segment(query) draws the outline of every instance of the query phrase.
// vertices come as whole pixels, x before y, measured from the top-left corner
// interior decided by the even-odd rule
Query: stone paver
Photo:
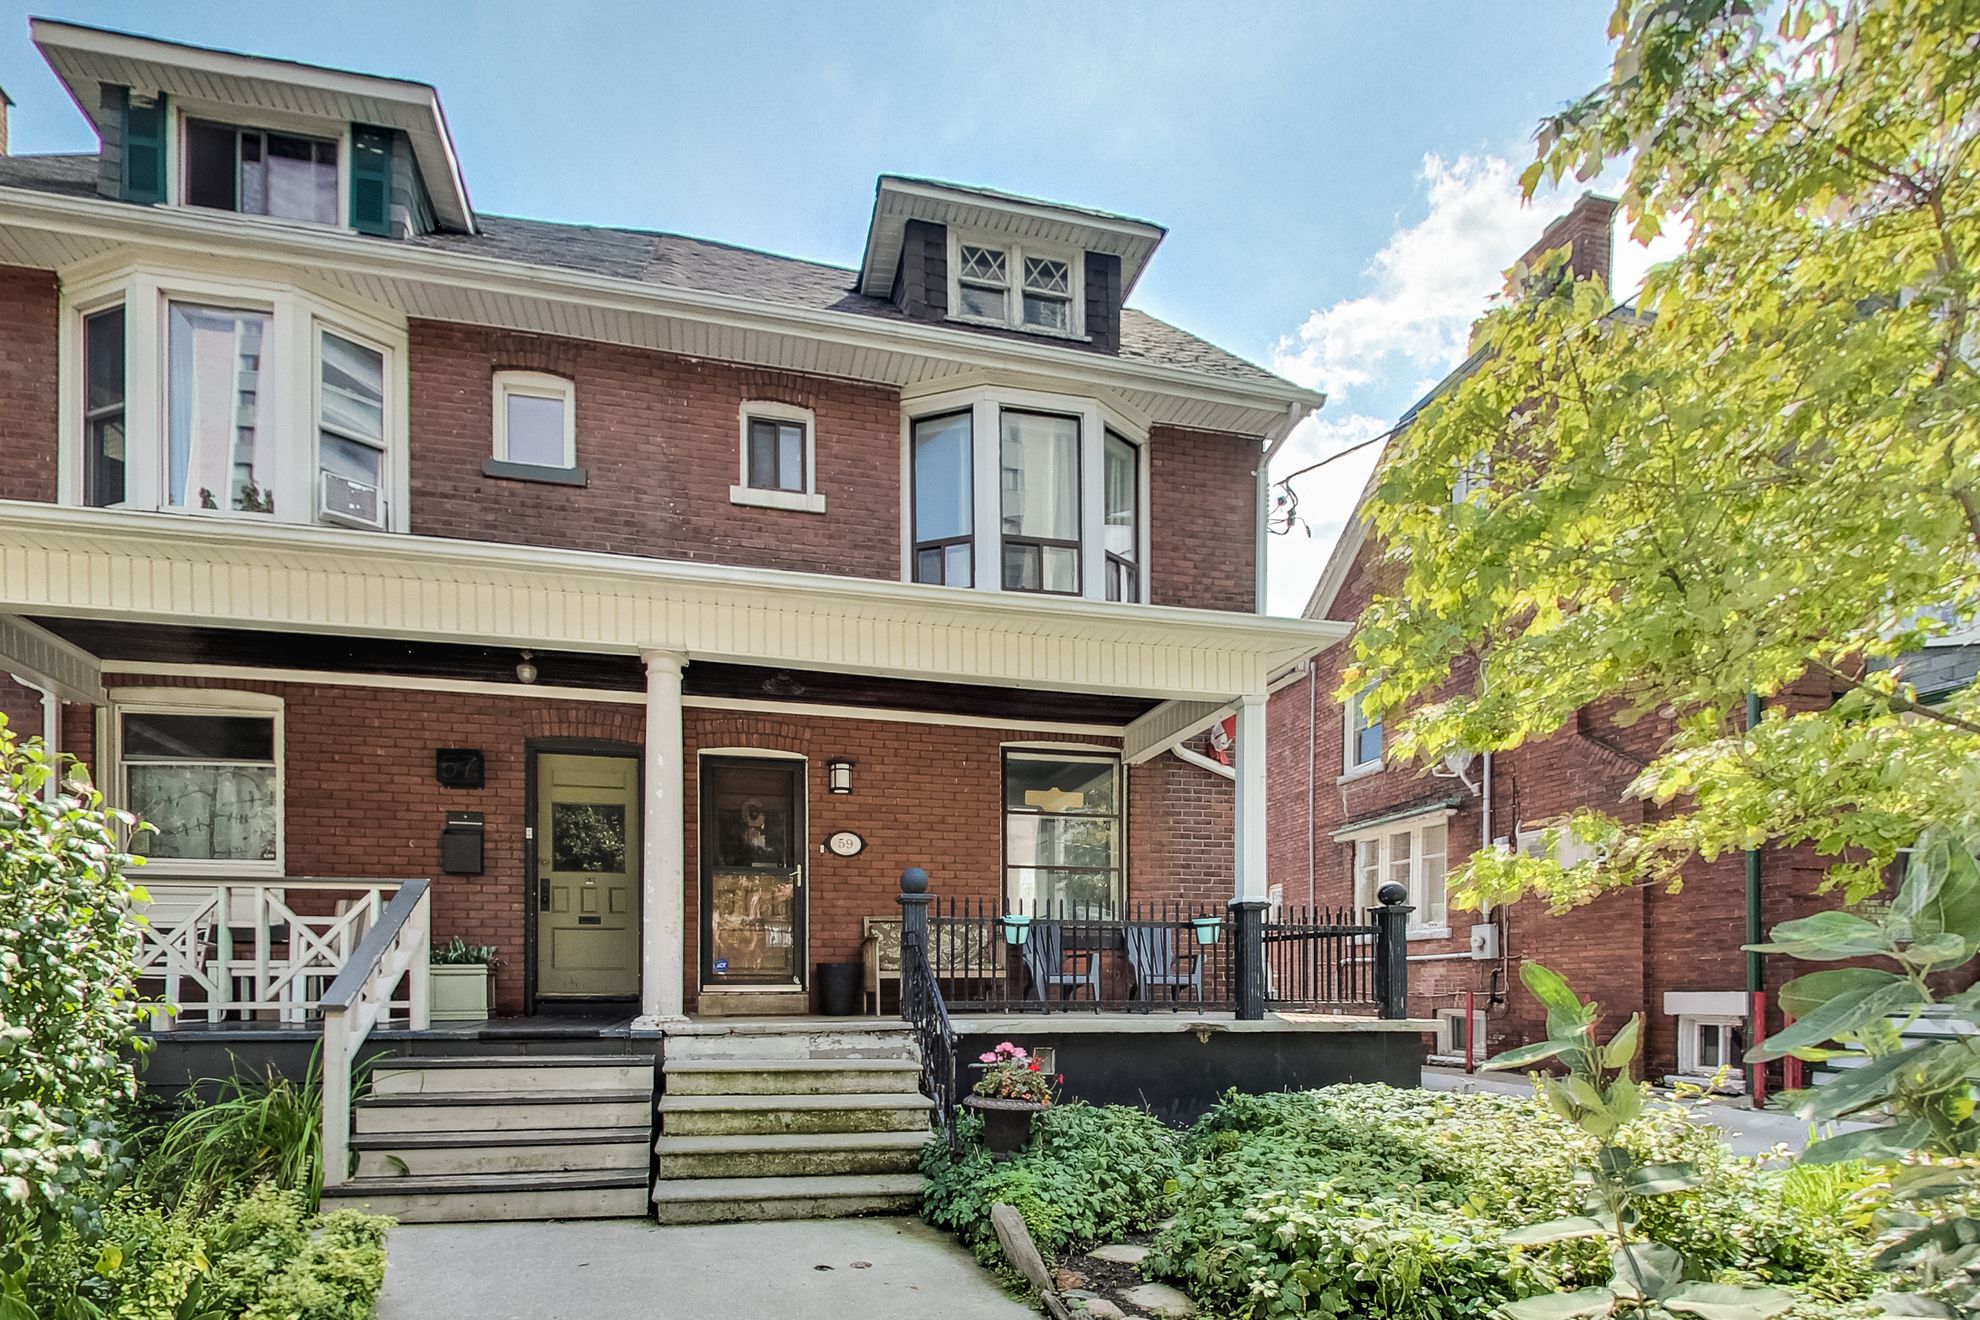
[[[1163,1283],[1147,1283],[1124,1291],[1120,1294],[1126,1301],[1142,1310],[1175,1320],[1193,1315],[1196,1308],[1187,1295],[1177,1289]]]
[[[1095,1248],[1086,1254],[1093,1258],[1128,1265],[1137,1265],[1151,1254],[1151,1249],[1147,1246],[1131,1244],[1109,1244]]]
[[[833,1316],[875,1320],[1032,1320],[1036,1313],[1013,1298],[952,1239],[914,1218],[873,1218],[662,1227],[646,1219],[400,1226],[388,1237],[386,1279],[376,1320],[643,1320],[679,1316]]]

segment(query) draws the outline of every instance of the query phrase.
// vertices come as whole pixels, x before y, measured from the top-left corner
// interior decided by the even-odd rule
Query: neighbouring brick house
[[[476,213],[432,88],[39,20],[32,36],[103,142],[92,155],[0,156],[0,712],[85,760],[112,798],[154,820],[152,878],[433,877],[433,933],[499,945],[498,1010],[523,1014],[563,998],[625,1000],[647,1017],[813,1007],[812,964],[859,957],[864,918],[893,912],[898,874],[920,864],[945,895],[1222,901],[1263,890],[1262,728],[1267,685],[1342,629],[1259,614],[1263,458],[1321,399],[1127,304],[1164,230],[1124,216],[919,179],[881,177],[859,266],[826,266],[663,233],[527,221]],[[1234,779],[1168,753],[1236,706],[1253,732]],[[1106,841],[1059,848],[1040,793],[1110,821]],[[600,856],[564,858],[560,822],[582,819]],[[744,934],[705,911],[714,893],[755,913]],[[775,852],[781,879],[749,878],[735,851]]]
[[[1579,992],[1600,1002],[1610,1030],[1634,1013],[1644,1014],[1646,1075],[1703,1077],[1740,1058],[1752,1029],[1746,969],[1748,858],[1736,855],[1687,865],[1682,893],[1651,889],[1612,893],[1580,909],[1554,916],[1535,899],[1485,913],[1458,910],[1447,902],[1443,875],[1456,861],[1487,845],[1537,849],[1542,831],[1584,804],[1636,823],[1657,809],[1622,794],[1673,731],[1669,721],[1653,717],[1624,726],[1604,707],[1585,708],[1571,725],[1505,753],[1476,758],[1460,773],[1388,761],[1381,725],[1369,726],[1336,697],[1352,654],[1345,644],[1319,653],[1306,677],[1276,691],[1269,711],[1269,872],[1275,893],[1289,903],[1364,904],[1389,879],[1408,885],[1415,908],[1409,952],[1411,1015],[1438,1021],[1433,1056],[1462,1060],[1470,1036],[1475,1059],[1544,1035],[1544,1012],[1517,980],[1519,962],[1534,959],[1566,975]],[[1304,614],[1352,624],[1376,593],[1399,586],[1401,566],[1385,559],[1356,513],[1332,553]],[[1609,278],[1614,202],[1587,195],[1549,226],[1522,263],[1563,247],[1577,276]],[[1763,849],[1757,856],[1764,928],[1828,903],[1815,895],[1822,865],[1804,849]],[[1908,665],[1924,693],[1934,675],[1971,680],[1977,654],[1954,638]],[[1825,683],[1804,682],[1772,703],[1796,709],[1833,699]],[[1770,993],[1801,970],[1790,959],[1763,959],[1760,989]]]

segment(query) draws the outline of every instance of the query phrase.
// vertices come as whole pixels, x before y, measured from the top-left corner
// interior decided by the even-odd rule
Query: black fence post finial
[[[929,878],[925,870],[919,867],[909,867],[900,875],[900,891],[898,899],[902,914],[902,941],[904,946],[911,941],[926,951],[928,930],[928,908],[933,899],[929,892]]]
[[[1230,900],[1228,905],[1233,927],[1232,965],[1236,1018],[1241,1021],[1258,1021],[1264,1018],[1267,993],[1264,950],[1264,919],[1269,904],[1267,899],[1238,897]]]
[[[1376,894],[1382,905],[1372,911],[1376,927],[1375,948],[1375,971],[1379,1016],[1384,1019],[1398,1020],[1408,1018],[1407,953],[1408,920],[1416,909],[1407,903],[1408,891],[1404,885],[1392,881],[1382,886]]]

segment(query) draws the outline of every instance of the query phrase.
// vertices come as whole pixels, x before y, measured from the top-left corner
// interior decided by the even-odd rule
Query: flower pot
[[[1011,946],[1021,946],[1026,944],[1031,916],[1012,914],[1000,918],[1006,943]]]
[[[971,1095],[962,1101],[965,1107],[975,1110],[983,1120],[983,1137],[985,1146],[995,1157],[1006,1158],[1025,1148],[1030,1139],[1033,1117],[1048,1107],[1037,1102]]]
[[[490,967],[485,964],[434,964],[429,967],[429,994],[430,1018],[435,1021],[481,1020],[490,1017]]]
[[[1198,917],[1190,919],[1197,944],[1204,946],[1215,944],[1220,937],[1222,918],[1216,917]]]

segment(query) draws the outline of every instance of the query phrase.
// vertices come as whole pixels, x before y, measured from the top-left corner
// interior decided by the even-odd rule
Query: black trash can
[[[816,981],[818,986],[821,1013],[826,1016],[856,1016],[860,1011],[863,964],[859,962],[823,962],[816,965]]]

